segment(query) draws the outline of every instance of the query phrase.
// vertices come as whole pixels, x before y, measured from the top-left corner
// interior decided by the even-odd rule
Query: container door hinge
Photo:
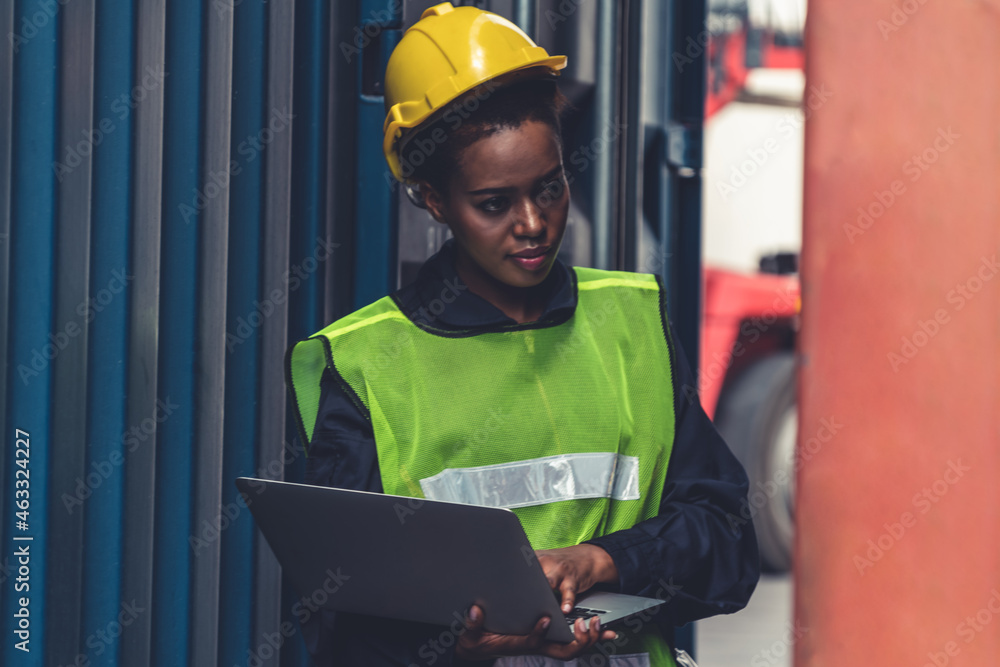
[[[665,160],[667,166],[677,171],[679,176],[687,178],[695,176],[702,167],[702,156],[703,128],[701,124],[686,124],[670,121],[666,127]]]

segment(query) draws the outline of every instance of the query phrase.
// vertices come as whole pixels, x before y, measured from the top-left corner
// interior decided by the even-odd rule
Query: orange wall
[[[796,666],[1000,666],[1000,263],[1000,0],[810,0],[807,30],[807,97],[813,93],[806,134],[800,396],[800,443],[812,443],[798,472],[795,611],[805,632],[794,648]],[[832,437],[820,438],[823,418],[841,425]]]

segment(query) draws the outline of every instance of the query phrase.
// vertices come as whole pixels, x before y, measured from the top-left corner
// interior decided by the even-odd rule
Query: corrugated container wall
[[[20,0],[0,3],[0,286],[0,356],[5,362],[0,418],[3,435],[0,572],[4,637],[0,662],[9,665],[275,665],[281,644],[281,664],[305,664],[300,636],[287,632],[293,593],[282,589],[276,563],[235,495],[234,476],[295,477],[301,450],[286,428],[282,359],[288,341],[307,335],[347,307],[349,233],[342,234],[331,201],[338,196],[351,214],[350,189],[327,162],[334,150],[351,166],[350,103],[335,107],[334,80],[350,67],[329,45],[343,40],[329,26],[355,26],[353,17],[330,17],[348,2],[242,0]]]

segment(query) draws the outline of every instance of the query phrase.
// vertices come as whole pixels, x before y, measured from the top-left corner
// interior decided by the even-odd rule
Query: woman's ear
[[[444,206],[444,199],[442,194],[425,181],[417,181],[419,186],[424,205],[433,218],[438,222],[443,224],[447,224],[443,214]]]

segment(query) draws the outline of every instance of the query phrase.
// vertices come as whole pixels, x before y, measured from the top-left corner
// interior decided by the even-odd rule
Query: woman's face
[[[516,129],[503,129],[474,143],[461,153],[458,167],[451,178],[447,195],[430,191],[426,200],[428,208],[437,220],[449,225],[457,243],[456,269],[473,291],[490,300],[494,291],[509,292],[508,288],[531,288],[541,283],[552,268],[565,231],[569,204],[569,192],[563,168],[560,144],[549,124],[528,120]]]

